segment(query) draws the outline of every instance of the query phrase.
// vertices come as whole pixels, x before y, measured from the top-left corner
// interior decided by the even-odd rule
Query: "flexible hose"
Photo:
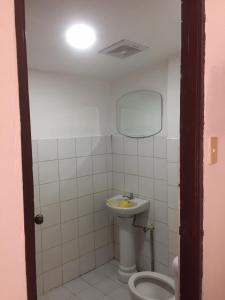
[[[155,259],[154,244],[154,225],[151,225],[150,230],[150,250],[151,254],[150,252],[151,258],[151,271],[154,272],[155,270]]]

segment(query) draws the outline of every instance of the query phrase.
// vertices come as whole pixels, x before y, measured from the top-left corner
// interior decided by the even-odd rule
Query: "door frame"
[[[18,74],[19,96],[20,117],[21,127],[21,142],[22,164],[23,192],[24,216],[25,244],[26,268],[27,290],[27,296],[28,300],[37,300],[36,266],[35,259],[36,255],[35,250],[35,237],[34,214],[34,193],[33,188],[32,153],[31,131],[29,98],[28,85],[28,79],[27,56],[26,47],[25,24],[25,4],[24,0],[14,0],[15,18],[16,39],[17,53],[17,70]]]
[[[202,271],[203,249],[203,147],[204,113],[204,69],[205,47],[205,0],[182,0],[181,74],[180,123],[180,216],[181,220],[180,227],[180,282],[181,300],[200,300],[202,293]],[[28,300],[37,300],[36,281],[35,248],[34,213],[33,194],[32,162],[30,116],[29,103],[27,62],[25,32],[25,9],[24,0],[14,0],[17,52],[19,95],[21,126],[22,168],[23,179],[24,207],[25,241],[26,265],[27,287]]]

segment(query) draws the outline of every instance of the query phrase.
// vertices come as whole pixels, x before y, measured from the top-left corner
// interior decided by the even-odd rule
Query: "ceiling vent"
[[[125,39],[111,45],[110,46],[99,51],[99,53],[112,56],[118,58],[123,59],[141,52],[150,47],[148,47],[134,42]]]

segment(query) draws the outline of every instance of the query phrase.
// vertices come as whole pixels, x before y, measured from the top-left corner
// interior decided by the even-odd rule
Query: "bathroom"
[[[136,271],[153,271],[174,278],[172,267],[173,259],[179,255],[179,123],[180,89],[180,4],[179,0],[167,1],[127,0],[119,1],[89,0],[61,1],[42,1],[26,0],[26,8],[27,46],[32,144],[35,215],[39,224],[35,224],[37,292],[40,300],[105,299],[131,299],[128,285],[117,278],[121,248],[119,236],[120,229],[118,220],[107,207],[106,201],[117,195],[127,195],[132,192],[134,197],[149,201],[148,210],[137,215],[136,224],[155,229],[144,232],[142,228],[133,228]],[[152,133],[145,127],[145,133],[135,137],[123,131],[122,125],[124,121],[119,119],[119,105],[131,92],[156,92],[159,99],[160,108],[155,112],[160,127]],[[80,33],[81,41],[91,45],[76,45],[74,40],[69,40],[69,29],[76,24],[88,24],[82,29],[89,29],[90,37],[85,40],[85,32]],[[130,125],[139,123],[134,113],[127,120]],[[118,52],[114,50],[115,45],[125,50]],[[127,257],[131,256],[129,247],[125,249]],[[127,46],[135,46],[136,53],[129,53],[135,50]],[[162,297],[157,299],[175,299]],[[153,242],[154,251],[150,250]]]

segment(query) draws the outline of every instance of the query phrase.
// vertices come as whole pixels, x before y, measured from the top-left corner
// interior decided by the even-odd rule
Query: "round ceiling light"
[[[66,40],[69,45],[76,49],[83,50],[85,50],[93,46],[96,40],[96,33],[94,30],[94,29],[87,25],[83,24],[76,24],[69,28],[66,32]]]

